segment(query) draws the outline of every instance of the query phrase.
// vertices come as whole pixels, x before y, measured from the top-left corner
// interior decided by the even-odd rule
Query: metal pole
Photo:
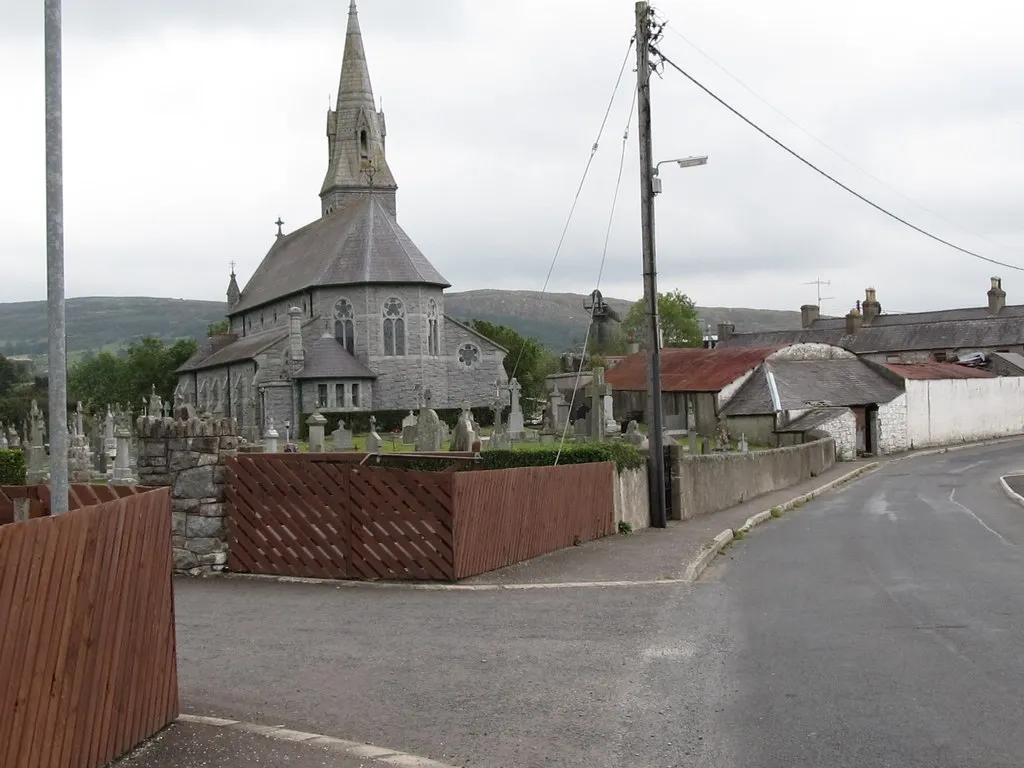
[[[63,214],[61,33],[61,0],[44,0],[45,94],[45,126],[47,290],[49,333],[48,374],[51,514],[57,515],[68,511],[68,452],[65,301]]]
[[[667,523],[665,496],[662,413],[660,371],[660,343],[655,238],[654,181],[650,94],[650,58],[651,10],[648,2],[636,2],[636,32],[638,95],[637,101],[638,109],[641,181],[642,246],[644,270],[644,293],[647,306],[647,336],[648,346],[647,397],[649,418],[649,481],[651,525],[663,529]]]

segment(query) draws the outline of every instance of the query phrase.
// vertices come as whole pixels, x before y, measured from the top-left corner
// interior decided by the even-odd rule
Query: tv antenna
[[[831,286],[831,282],[818,278],[813,281],[806,282],[804,285],[815,285],[816,287],[817,305],[820,310],[823,301],[835,299],[834,297],[828,296],[822,296],[822,286]]]

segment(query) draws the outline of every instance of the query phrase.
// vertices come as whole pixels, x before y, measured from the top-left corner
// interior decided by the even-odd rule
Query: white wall
[[[910,447],[950,444],[1010,435],[1024,434],[1024,377],[999,377],[983,379],[957,379],[922,381],[910,380],[906,381],[907,422]]]
[[[902,394],[888,403],[880,404],[877,413],[877,433],[878,453],[883,455],[904,451],[910,448],[910,440],[907,423],[907,394]]]
[[[836,456],[837,461],[851,461],[857,459],[857,431],[856,418],[851,410],[846,409],[843,413],[815,428],[829,435],[835,440]]]

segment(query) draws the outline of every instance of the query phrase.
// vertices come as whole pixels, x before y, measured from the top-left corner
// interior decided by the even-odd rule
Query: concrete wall
[[[674,519],[688,519],[728,508],[766,493],[786,488],[818,475],[835,464],[835,441],[829,438],[798,446],[751,452],[744,454],[736,453],[690,456],[682,452],[678,446],[671,447],[672,505]]]
[[[910,447],[944,445],[1010,435],[1024,434],[1024,377],[1000,377],[988,379],[955,379],[924,381],[907,380],[906,389],[907,433]]]
[[[614,480],[615,512],[615,524],[617,529],[619,523],[624,521],[630,524],[633,532],[650,526],[650,516],[648,486],[648,474],[646,465],[640,468],[616,473]]]

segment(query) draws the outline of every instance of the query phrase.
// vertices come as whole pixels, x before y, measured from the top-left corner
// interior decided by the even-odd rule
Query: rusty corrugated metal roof
[[[934,362],[930,363],[906,364],[886,364],[886,367],[906,379],[917,380],[966,379],[973,378],[992,378],[996,375],[988,371],[969,367],[955,363],[947,363]]]
[[[665,348],[661,354],[661,378],[662,390],[666,392],[717,392],[746,373],[760,366],[768,356],[789,345],[778,346],[723,348],[710,349],[702,348]],[[616,391],[646,391],[646,376],[647,354],[642,352],[626,357],[613,368],[606,372],[606,380]]]

